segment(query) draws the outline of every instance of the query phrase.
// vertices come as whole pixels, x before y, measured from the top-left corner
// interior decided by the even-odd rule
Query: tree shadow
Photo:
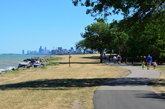
[[[108,86],[137,86],[150,85],[154,85],[153,83],[151,84],[150,81],[154,79],[144,78],[119,78],[121,79],[113,78],[93,78],[91,79],[49,79],[39,80],[31,81],[16,83],[12,84],[0,85],[0,90],[14,90],[18,89],[35,90],[70,90],[75,88],[90,87],[99,86],[103,84],[103,85]],[[165,86],[165,83],[161,83],[158,85],[162,86]],[[165,81],[165,80],[162,79],[158,81]]]
[[[113,80],[115,78],[94,78],[92,79],[49,79],[41,80],[31,81],[23,82],[12,84],[0,85],[0,90],[14,90],[18,89],[39,90],[69,90],[73,88],[80,87],[78,88],[85,87],[90,87],[99,86],[106,82]]]
[[[154,80],[155,79],[147,78],[132,78],[127,77],[123,78],[120,78],[116,80],[112,81],[108,83],[103,84],[103,85],[110,86],[140,86],[147,85],[151,85],[150,81]],[[165,85],[165,84],[161,84],[164,85]]]
[[[91,59],[100,59],[100,56],[93,56],[89,57],[82,57],[80,58]]]
[[[70,62],[70,64],[101,64],[98,62]],[[69,62],[59,62],[59,64],[69,64]]]
[[[139,94],[136,94],[136,97],[139,98],[149,98],[156,99],[165,100],[165,98],[163,98],[159,96],[153,92],[146,92],[144,91]]]

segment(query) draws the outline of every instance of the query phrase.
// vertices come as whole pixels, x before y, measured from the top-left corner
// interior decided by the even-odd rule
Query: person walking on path
[[[152,61],[153,67],[154,71],[157,65],[156,60],[153,62]]]
[[[116,56],[113,57],[114,64],[116,64]]]
[[[117,59],[118,64],[120,64],[121,58],[120,54],[119,56],[118,54]]]
[[[145,64],[144,60],[142,63],[142,68],[144,71]]]
[[[147,65],[147,70],[150,70],[150,68],[152,61],[152,57],[150,55],[149,53],[146,59]]]
[[[108,58],[110,64],[111,61],[111,56],[110,54]]]

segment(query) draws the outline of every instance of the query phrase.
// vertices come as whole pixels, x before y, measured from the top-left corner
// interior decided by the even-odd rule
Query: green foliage
[[[76,49],[83,49],[83,54],[85,54],[85,52],[88,48],[88,42],[84,40],[79,41],[76,45]]]
[[[59,65],[59,63],[51,63],[50,65],[52,66]]]
[[[110,51],[117,51],[115,52],[123,55],[121,56],[129,57],[146,56],[148,53],[152,55],[154,59],[161,60],[162,60],[165,52],[165,30],[164,32],[165,25],[164,20],[165,22],[165,1],[159,0],[85,0],[85,3],[81,0],[72,0],[75,6],[79,4],[79,3],[83,6],[89,7],[89,9],[87,9],[87,14],[91,14],[94,18],[97,15],[102,16],[103,14],[105,19],[108,15],[114,14],[118,14],[120,11],[124,18],[124,19],[118,22],[114,20],[111,24],[105,23],[103,19],[99,18],[96,23],[89,25],[85,28],[85,33],[81,34],[84,39],[85,43],[86,41],[85,47],[86,47],[100,51],[100,54],[103,50]],[[111,10],[112,6],[114,8]]]
[[[47,61],[57,61],[63,59],[60,57],[56,57],[52,56],[48,58],[50,59]]]
[[[17,72],[22,71],[22,69],[17,69],[19,70],[11,70],[4,72],[6,73],[1,74],[3,77],[4,74],[13,73],[19,73]]]
[[[109,24],[108,24],[104,22],[97,22],[95,23],[94,23],[90,25],[88,25],[85,29],[85,33],[83,34],[82,35],[83,38],[85,38],[85,43],[86,41],[88,45],[87,46],[92,49],[95,49],[101,52],[106,48],[107,44],[108,43],[109,43],[111,39],[110,34],[109,28]]]
[[[45,66],[41,66],[38,68],[43,69],[47,69],[47,67]]]
[[[132,25],[142,19],[147,22],[149,22],[146,20],[149,20],[154,14],[157,17],[161,14],[159,13],[165,10],[164,7],[165,1],[159,0],[85,0],[83,3],[83,0],[72,0],[72,2],[76,7],[80,2],[81,6],[86,6],[88,9],[86,11],[87,14],[91,14],[91,16],[96,17],[97,15],[102,16],[105,18],[106,17],[113,14],[119,14],[119,12],[123,15],[125,19],[128,19],[129,23],[127,24]]]

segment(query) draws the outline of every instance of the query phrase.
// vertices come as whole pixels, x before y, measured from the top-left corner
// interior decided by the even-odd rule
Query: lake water
[[[10,67],[18,67],[19,62],[23,61],[25,59],[32,57],[43,57],[47,55],[15,55],[11,54],[11,55],[8,54],[4,55],[0,54],[0,69],[6,69]]]

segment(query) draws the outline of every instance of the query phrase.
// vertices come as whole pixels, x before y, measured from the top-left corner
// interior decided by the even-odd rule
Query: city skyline
[[[75,54],[81,54],[83,53],[79,51],[79,53],[76,49],[75,47],[75,51],[73,47],[70,47],[70,49],[63,49],[63,47],[56,47],[56,49],[54,49],[54,46],[52,50],[47,49],[47,47],[43,47],[43,49],[41,45],[38,50],[27,50],[27,52],[25,53],[25,50],[22,50],[22,54],[51,54],[51,55],[60,54],[66,54],[70,53]]]

